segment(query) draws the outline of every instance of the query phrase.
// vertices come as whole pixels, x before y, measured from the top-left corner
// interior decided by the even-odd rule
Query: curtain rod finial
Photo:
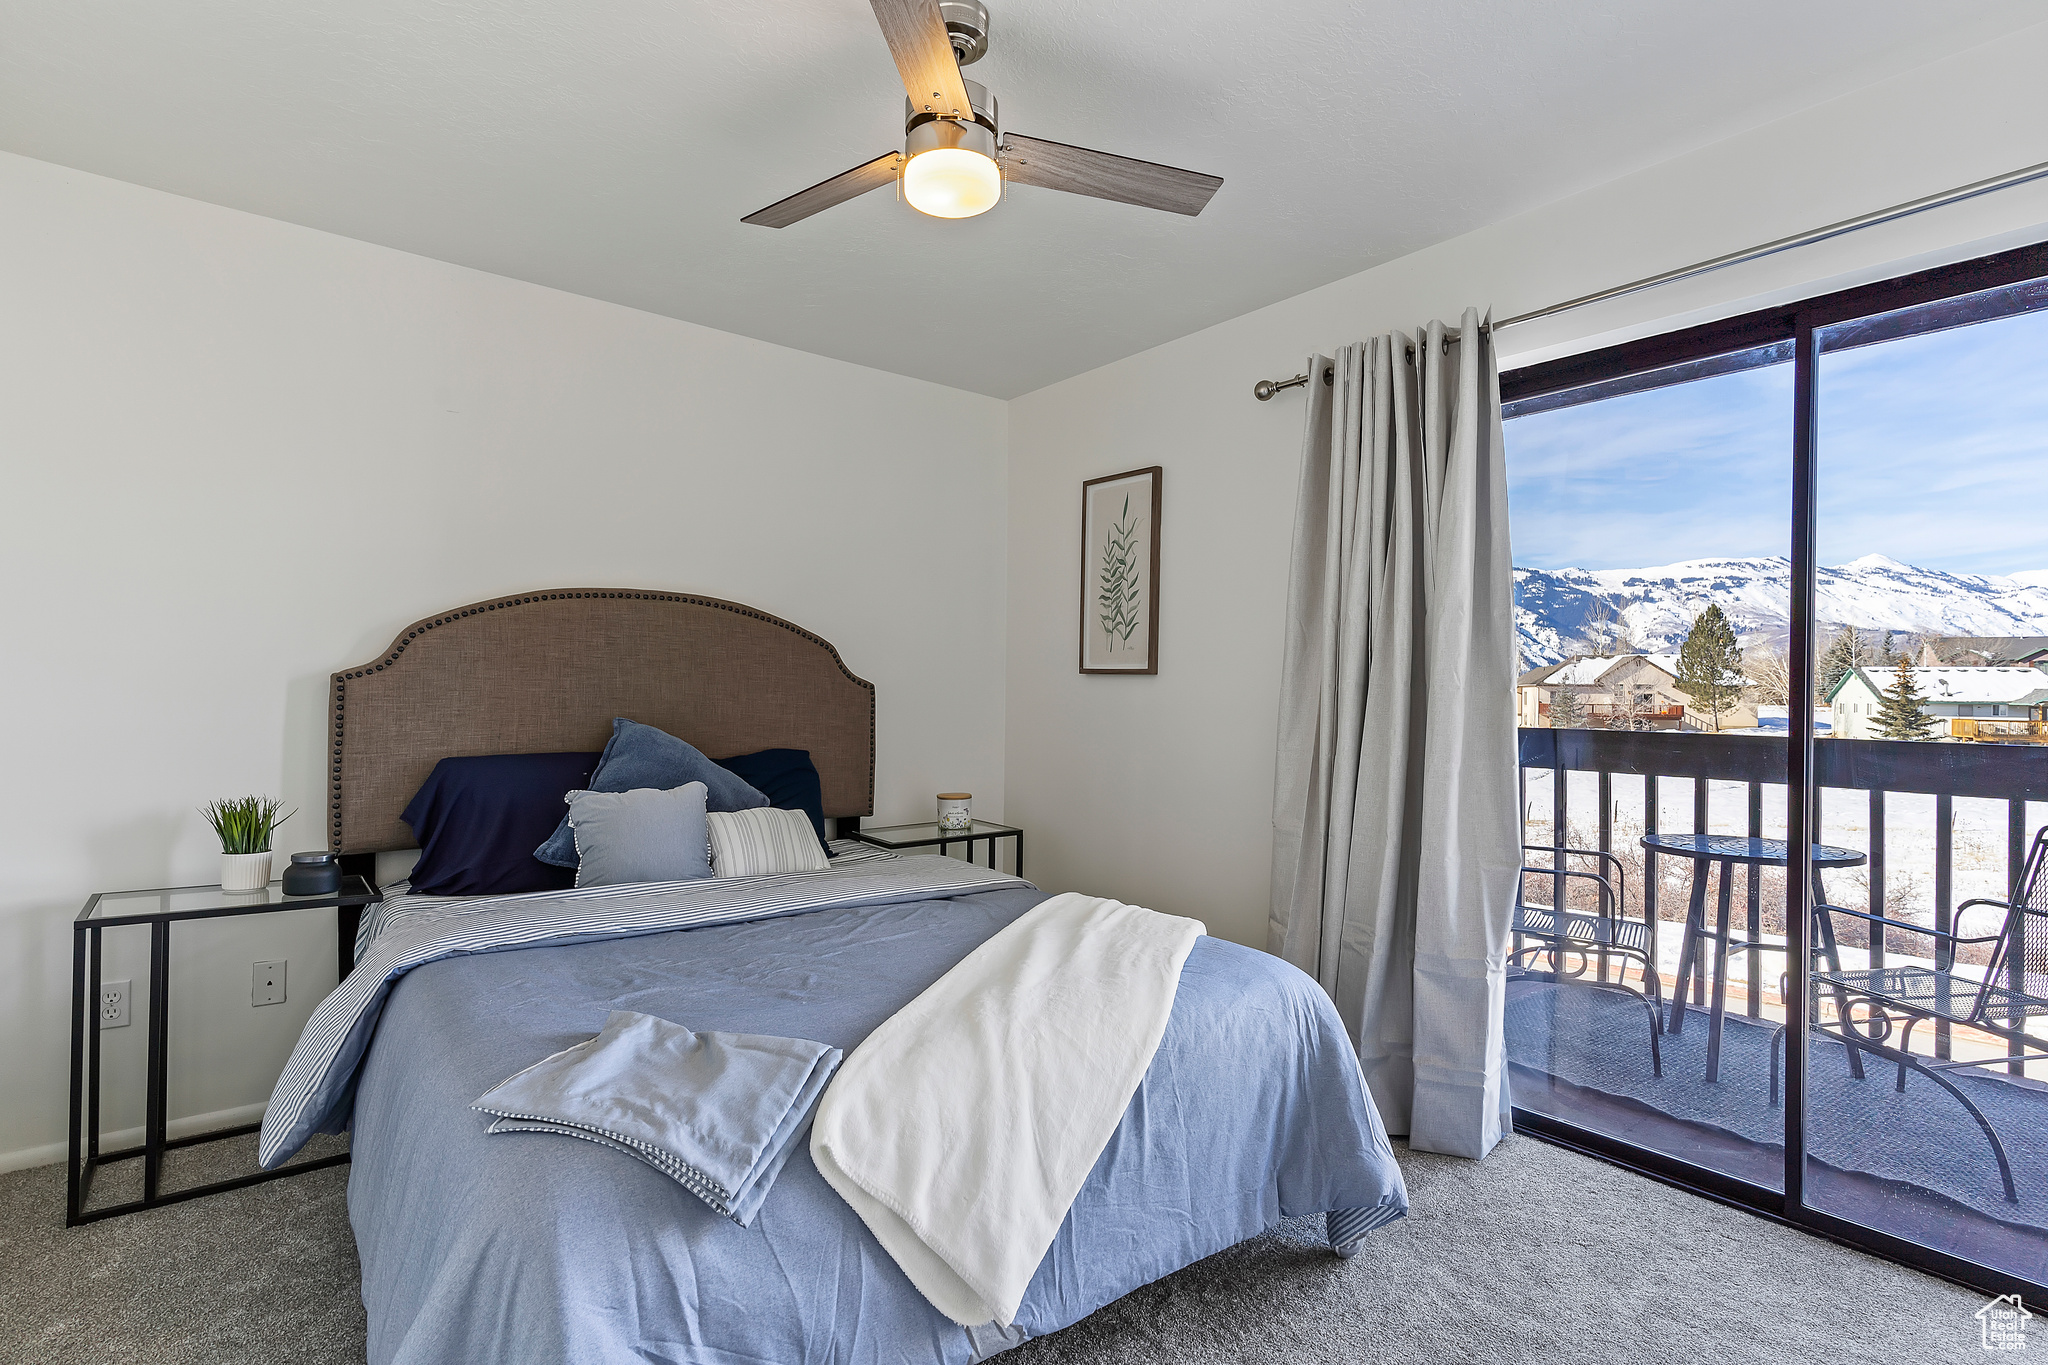
[[[1278,392],[1290,388],[1304,386],[1309,382],[1309,374],[1301,373],[1289,379],[1281,381],[1261,380],[1255,383],[1253,391],[1255,398],[1262,402],[1268,401]],[[1327,383],[1329,376],[1326,370],[1325,377]]]

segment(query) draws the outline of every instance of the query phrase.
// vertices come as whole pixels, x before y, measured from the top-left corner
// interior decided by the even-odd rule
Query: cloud
[[[1790,365],[1778,364],[1514,419],[1505,426],[1515,563],[1532,567],[1628,567],[1700,558],[1784,555],[1789,547]]]
[[[1955,572],[1993,574],[2048,567],[2048,543],[2033,509],[2048,461],[2048,311],[1823,355],[1820,374],[1819,551],[1823,564],[1840,564],[1875,551],[1908,563]],[[1515,563],[1532,567],[1629,567],[1710,558],[1788,554],[1790,513],[1791,365],[1783,363],[1510,420],[1506,432]]]

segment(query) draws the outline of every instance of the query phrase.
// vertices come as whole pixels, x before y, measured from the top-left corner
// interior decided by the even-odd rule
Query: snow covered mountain
[[[1644,569],[1515,569],[1516,629],[1525,669],[1563,660],[1575,642],[1619,634],[1618,624],[1638,649],[1661,652],[1677,651],[1694,617],[1709,603],[1719,603],[1743,643],[1782,642],[1788,633],[1790,560],[1775,557],[1695,561]],[[1899,633],[1987,636],[2048,634],[2048,568],[2000,576],[1959,575],[1907,565],[1875,553],[1841,566],[1819,569],[1817,615],[1823,623]]]

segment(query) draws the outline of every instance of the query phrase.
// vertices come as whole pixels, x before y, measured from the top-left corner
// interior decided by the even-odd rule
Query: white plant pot
[[[259,853],[221,855],[221,889],[228,892],[264,890],[270,880],[272,852],[266,851]]]

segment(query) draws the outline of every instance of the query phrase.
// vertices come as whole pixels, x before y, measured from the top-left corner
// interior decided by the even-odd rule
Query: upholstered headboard
[[[808,749],[821,777],[824,813],[838,818],[872,813],[876,695],[872,684],[850,673],[830,643],[766,612],[714,598],[629,589],[557,589],[501,598],[437,614],[406,627],[378,660],[331,675],[329,846],[349,855],[416,847],[400,813],[437,762],[443,757],[519,753],[597,751],[609,737],[614,717],[627,717],[672,733],[716,759],[776,747]]]

